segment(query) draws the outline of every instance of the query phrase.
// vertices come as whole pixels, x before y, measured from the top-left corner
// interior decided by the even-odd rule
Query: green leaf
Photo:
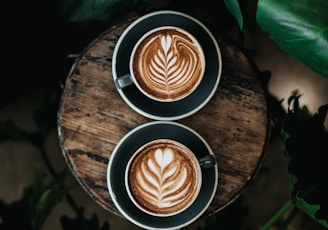
[[[268,32],[270,36],[279,47],[305,64],[310,68],[319,74],[328,78],[328,70],[327,66],[328,60],[328,5],[328,1],[324,0],[288,0],[259,0],[257,5],[256,18],[257,22],[264,31]]]
[[[49,189],[42,193],[42,194],[36,206],[35,212],[33,217],[31,220],[31,225],[32,225],[34,229],[39,229],[41,228],[43,223],[51,212],[54,206],[58,203],[57,194],[57,190],[55,189]]]
[[[25,188],[23,195],[20,200],[15,201],[9,204],[5,204],[4,202],[0,201],[0,229],[41,229],[42,226],[45,220],[57,204],[62,201],[62,200],[67,193],[68,189],[63,186],[65,174],[60,174],[47,185],[44,184],[44,173],[40,164],[36,164],[34,168],[34,180],[33,184]],[[19,217],[19,221],[17,221],[17,217]]]
[[[243,15],[241,11],[241,9],[239,5],[238,0],[224,0],[225,5],[230,13],[234,16],[237,21],[237,22],[239,26],[241,31],[243,28]]]
[[[65,177],[65,173],[60,174],[56,177],[52,179],[48,185],[43,185],[43,172],[40,166],[37,165],[35,172],[35,178],[33,186],[33,193],[31,198],[29,198],[30,202],[30,211],[31,225],[33,229],[40,229],[44,222],[51,212],[55,206],[61,202],[68,193],[68,188],[65,187],[64,182]]]
[[[328,168],[326,163],[328,144],[328,134],[324,126],[324,122],[326,118],[328,109],[328,105],[324,105],[319,108],[318,112],[312,116],[306,107],[300,108],[299,101],[300,95],[292,95],[288,101],[288,113],[283,125],[282,134],[285,146],[285,150],[288,161],[288,166],[287,168],[290,179],[291,199],[298,208],[326,227],[328,227],[328,203],[326,203],[328,191]]]
[[[314,219],[321,224],[326,227],[328,227],[328,223],[327,220],[316,219],[315,214],[316,213],[319,211],[320,211],[320,205],[316,204],[312,205],[307,202],[304,199],[300,198],[296,200],[296,206],[305,213],[306,213],[312,217]]]

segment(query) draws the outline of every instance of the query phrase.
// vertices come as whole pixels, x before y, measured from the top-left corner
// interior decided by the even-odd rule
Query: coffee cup
[[[201,167],[206,168],[215,166],[215,158],[211,155],[207,155],[198,160],[195,155],[188,147],[177,141],[169,139],[158,139],[148,142],[136,151],[129,161],[126,169],[125,178],[125,185],[130,198],[136,206],[148,214],[163,217],[177,214],[188,208],[194,201],[197,197],[201,188],[202,180]]]
[[[162,26],[149,31],[140,38],[135,45],[132,51],[129,63],[130,68],[130,72],[122,76],[118,76],[115,82],[118,88],[123,88],[134,83],[142,93],[152,99],[162,102],[170,102],[179,100],[184,98],[193,92],[197,87],[201,81],[205,70],[205,57],[201,46],[197,40],[192,34],[181,28],[174,26]]]
[[[119,37],[113,51],[112,62],[112,76],[117,89],[124,101],[134,110],[142,115],[155,120],[178,120],[194,114],[206,105],[216,92],[221,78],[222,62],[220,49],[216,39],[208,28],[196,18],[181,12],[169,10],[160,10],[143,15],[127,26]]]
[[[145,229],[180,229],[190,224],[196,220],[206,211],[213,199],[216,192],[218,180],[218,166],[213,151],[203,137],[189,127],[173,121],[153,121],[141,125],[128,132],[115,146],[108,162],[107,177],[108,190],[112,201],[122,215],[133,224]]]

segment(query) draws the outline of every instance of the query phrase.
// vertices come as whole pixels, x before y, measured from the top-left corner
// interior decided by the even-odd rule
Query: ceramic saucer
[[[160,26],[165,26],[174,25],[186,30],[196,37],[199,42],[202,46],[206,60],[206,65],[205,74],[198,88],[191,94],[185,98],[174,102],[160,102],[149,98],[141,93],[134,84],[123,89],[118,89],[121,96],[130,107],[140,114],[152,119],[159,120],[177,120],[191,115],[203,108],[215,93],[217,89],[221,76],[222,63],[220,50],[217,42],[215,38],[205,25],[196,19],[184,13],[173,11],[165,10],[150,13],[139,18],[132,22],[120,36],[114,49],[112,64],[112,69],[114,81],[117,77],[125,74],[129,72],[129,59],[134,45],[143,34],[150,30]]]
[[[210,204],[214,197],[216,191],[218,180],[218,166],[202,170],[202,183],[200,192],[193,204],[181,213],[167,217],[159,217],[148,214],[137,208],[130,199],[126,190],[124,180],[126,167],[130,158],[137,149],[148,142],[156,139],[167,138],[175,140],[187,146],[195,153],[198,158],[208,154],[213,154],[212,150],[203,138],[197,133],[191,129],[181,124],[170,121],[154,121],[142,125],[132,130],[121,139],[112,152],[109,162],[107,172],[107,180],[109,193],[115,205],[123,216],[136,225],[146,229],[175,229],[177,225],[181,228],[190,224],[202,215]]]

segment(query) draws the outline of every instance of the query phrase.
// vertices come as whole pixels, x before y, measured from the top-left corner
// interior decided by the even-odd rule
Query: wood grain
[[[110,28],[88,45],[76,60],[67,78],[58,113],[58,133],[63,154],[68,166],[80,184],[93,199],[105,209],[117,215],[121,216],[111,199],[108,192],[106,177],[108,161],[117,142],[128,132],[135,127],[151,120],[138,114],[123,101],[114,85],[111,70],[112,53],[117,40],[122,32],[132,21],[131,19]],[[252,63],[235,44],[226,38],[218,37],[218,42],[221,49],[223,67],[221,80],[216,93],[207,105],[194,115],[177,121],[190,127],[204,137],[210,145],[215,153],[219,168],[219,177],[218,186],[214,200],[203,215],[210,215],[223,209],[241,195],[243,191],[259,170],[270,132],[266,89],[262,86],[257,69]]]

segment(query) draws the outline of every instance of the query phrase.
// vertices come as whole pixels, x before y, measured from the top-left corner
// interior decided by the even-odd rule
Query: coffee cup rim
[[[114,148],[108,163],[107,174],[107,178],[108,190],[114,204],[122,215],[137,226],[148,229],[178,229],[190,224],[200,217],[207,210],[215,195],[218,182],[218,165],[201,173],[203,181],[199,194],[193,204],[188,208],[182,212],[176,215],[165,217],[156,217],[143,212],[133,205],[126,192],[124,176],[127,160],[135,151],[139,147],[150,140],[162,138],[168,138],[176,140],[183,143],[194,151],[195,145],[207,152],[196,156],[198,157],[208,154],[214,155],[213,151],[203,137],[200,136],[197,132],[190,128],[177,122],[169,121],[152,121],[136,127],[123,136]],[[166,132],[173,132],[178,136],[183,135],[182,139],[172,135],[167,136]],[[133,145],[135,149],[127,151]]]
[[[196,199],[199,194],[201,188],[202,180],[202,170],[198,161],[198,159],[194,153],[193,152],[189,147],[183,144],[178,141],[167,138],[159,138],[146,143],[138,148],[132,155],[127,164],[125,172],[125,186],[128,194],[132,201],[138,208],[147,213],[151,215],[162,217],[165,217],[175,215],[187,209]],[[145,147],[152,144],[152,143],[159,142],[161,141],[168,142],[172,142],[175,144],[173,145],[178,145],[179,147],[187,149],[188,153],[191,154],[191,158],[192,156],[194,162],[196,162],[196,166],[197,174],[200,175],[195,193],[195,196],[190,203],[181,209],[174,212],[165,214],[163,213],[155,213],[146,209],[140,205],[138,203],[133,197],[133,196],[129,188],[128,177],[129,169],[132,162],[138,154],[139,151]]]
[[[162,26],[156,27],[148,31],[139,38],[135,44],[133,48],[130,57],[131,55],[129,62],[130,73],[133,79],[134,83],[141,92],[145,95],[153,100],[161,102],[173,102],[178,101],[186,97],[192,93],[198,86],[202,80],[203,77],[205,72],[206,64],[205,55],[202,46],[194,35],[185,29],[178,26],[172,25],[166,25]],[[202,62],[204,67],[202,69],[201,75],[197,82],[189,93],[181,96],[177,98],[168,100],[169,99],[159,99],[145,91],[138,83],[136,80],[134,72],[132,71],[133,67],[133,59],[136,53],[136,51],[140,43],[148,36],[153,33],[165,29],[174,29],[186,34],[189,37],[196,43],[199,49],[201,58],[201,62]]]
[[[130,86],[123,89],[118,89],[119,94],[128,105],[136,112],[146,117],[156,120],[178,120],[189,116],[195,113],[204,107],[208,103],[215,93],[219,85],[222,73],[222,60],[220,48],[216,39],[210,30],[201,22],[197,19],[187,14],[178,11],[168,10],[160,10],[141,16],[131,23],[126,28],[120,36],[114,48],[112,62],[112,71],[114,82],[119,75],[123,75],[129,72],[129,62],[131,52],[136,41],[146,32],[157,27],[164,26],[175,26],[186,30],[195,37],[203,49],[206,61],[205,72],[199,85],[191,94],[181,100],[170,102],[161,102],[150,99],[138,90],[137,86]]]

